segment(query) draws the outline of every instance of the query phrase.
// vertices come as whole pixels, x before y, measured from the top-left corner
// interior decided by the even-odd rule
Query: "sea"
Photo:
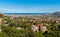
[[[47,13],[4,13],[5,16],[40,16],[45,14]]]

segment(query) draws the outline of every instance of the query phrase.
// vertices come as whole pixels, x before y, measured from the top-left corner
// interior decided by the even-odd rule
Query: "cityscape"
[[[0,37],[60,37],[60,0],[0,0]]]

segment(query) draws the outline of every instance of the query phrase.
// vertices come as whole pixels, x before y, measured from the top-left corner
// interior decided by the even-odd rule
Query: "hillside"
[[[55,16],[60,17],[60,12],[55,12],[51,15]]]

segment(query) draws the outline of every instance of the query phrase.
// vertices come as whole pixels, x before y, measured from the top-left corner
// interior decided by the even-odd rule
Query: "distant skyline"
[[[49,12],[50,13],[60,11],[60,0],[0,0],[0,12],[7,13],[48,13]]]

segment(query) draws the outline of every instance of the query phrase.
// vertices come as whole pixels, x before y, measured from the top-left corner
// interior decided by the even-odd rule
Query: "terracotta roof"
[[[41,27],[45,25],[43,24],[38,24],[38,26],[42,26]]]

